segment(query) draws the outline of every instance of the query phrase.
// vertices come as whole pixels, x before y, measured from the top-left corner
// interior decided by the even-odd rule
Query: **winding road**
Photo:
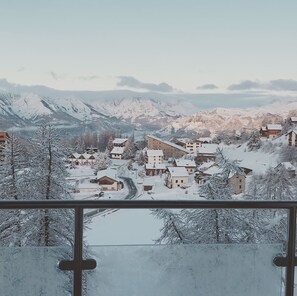
[[[127,186],[129,191],[129,192],[123,199],[127,200],[131,200],[132,199],[136,196],[138,191],[133,180],[131,178],[127,177],[118,177],[122,179]],[[92,217],[93,217],[101,213],[109,211],[113,211],[115,210],[103,209],[95,209],[84,214],[84,216],[89,218]]]

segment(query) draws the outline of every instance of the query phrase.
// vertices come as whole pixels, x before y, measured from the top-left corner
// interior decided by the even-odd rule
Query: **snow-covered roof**
[[[174,177],[188,177],[189,175],[185,167],[168,167],[168,170],[171,176]]]
[[[93,158],[92,155],[93,154],[84,153],[82,154],[85,159],[88,159]]]
[[[218,146],[218,144],[202,144],[202,146],[198,149],[198,153],[201,154],[215,154],[217,150]]]
[[[282,128],[281,124],[267,124],[267,130],[282,130]]]
[[[146,164],[145,167],[145,169],[166,169],[166,165],[164,164]]]
[[[146,178],[143,180],[143,185],[146,186],[154,186],[155,184],[155,182],[153,180]]]
[[[180,159],[176,159],[175,162],[177,167],[196,167],[196,164],[194,160]]]
[[[213,161],[207,161],[209,162],[205,162],[201,164],[198,168],[198,170],[203,171],[207,170],[209,168],[215,164],[215,162]]]
[[[127,138],[116,138],[113,140],[113,144],[124,144],[127,140]]]
[[[189,150],[169,141],[163,140],[151,135],[146,136],[149,137],[153,139],[164,143],[165,144],[166,144],[172,147],[184,152],[188,154],[189,152]]]
[[[164,156],[163,151],[164,150],[148,150],[146,151],[147,155],[147,156],[151,157],[156,156],[156,157],[161,156],[163,157]]]
[[[291,118],[290,116],[290,120],[293,122],[297,122],[297,117],[296,116],[292,116]]]
[[[203,171],[203,175],[204,174],[212,176],[213,175],[222,173],[223,169],[216,165],[214,165],[207,169],[208,170]],[[229,176],[228,177],[230,178],[237,174],[234,172],[230,172]],[[244,173],[240,174],[245,177],[245,174]]]
[[[291,133],[295,133],[297,136],[297,130],[296,129],[292,129],[290,130],[285,134],[286,136]]]
[[[110,153],[113,154],[123,154],[123,153],[125,149],[124,147],[114,147]]]
[[[102,170],[98,171],[96,178],[97,179],[99,179],[103,177],[108,177],[116,181],[118,181],[117,176],[117,170],[111,169],[105,169],[107,170]]]
[[[212,138],[210,137],[201,137],[197,139],[199,140],[197,141],[204,142],[208,142],[208,143],[212,141]]]
[[[216,165],[209,167],[208,169],[203,172],[203,174],[212,175],[218,174],[222,173],[222,169]]]

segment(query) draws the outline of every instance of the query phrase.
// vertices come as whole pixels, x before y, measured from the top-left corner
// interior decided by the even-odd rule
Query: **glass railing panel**
[[[102,246],[90,247],[89,252],[92,258],[96,259],[98,265],[95,271],[83,273],[88,275],[88,295],[93,296],[147,295],[178,296],[186,295],[219,296],[278,296],[283,295],[283,284],[285,280],[283,268],[277,267],[273,264],[273,259],[284,251],[283,241],[276,239],[271,243],[215,243],[200,244],[196,243],[161,245],[153,244],[161,235],[160,229],[164,226],[162,220],[156,218],[150,210],[119,210],[111,212],[108,211],[92,218],[90,228],[86,233],[86,242],[91,245],[98,244]],[[253,229],[252,227],[239,239],[244,240],[247,235],[249,240],[259,240],[259,235],[252,236]],[[231,228],[224,231],[234,240],[236,236],[242,236],[237,229]],[[250,217],[253,213],[247,211],[246,216],[242,216],[242,220]],[[255,222],[257,215],[252,216]]]
[[[186,295],[191,296],[201,295],[206,296],[220,296],[224,295],[233,296],[281,296],[281,269],[276,267],[272,263],[273,259],[281,250],[281,245],[221,245],[208,245],[132,246],[105,246],[91,247],[91,251],[98,264],[97,269],[89,274],[88,285],[88,295],[93,296],[147,295],[178,296]]]
[[[65,272],[58,269],[58,263],[62,258],[71,258],[71,253],[68,248],[48,247],[22,247],[18,248],[14,247],[2,247],[0,250],[0,295],[7,296],[67,296],[72,295],[72,272]]]

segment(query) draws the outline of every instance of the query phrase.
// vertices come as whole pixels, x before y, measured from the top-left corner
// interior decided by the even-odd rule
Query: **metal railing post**
[[[73,287],[73,295],[76,296],[82,296],[82,272],[83,240],[83,208],[79,207],[78,207],[76,208],[75,209],[75,227],[74,248],[73,252],[74,254],[73,261],[75,262],[74,266]]]
[[[288,260],[286,270],[286,296],[294,296],[294,283],[295,259],[296,237],[296,207],[292,207],[289,211],[288,224],[288,239],[287,258]]]

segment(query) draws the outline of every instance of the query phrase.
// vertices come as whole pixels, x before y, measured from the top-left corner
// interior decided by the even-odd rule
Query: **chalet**
[[[288,121],[290,125],[297,125],[297,116],[294,116],[290,117]]]
[[[271,138],[275,138],[277,136],[281,134],[282,128],[281,124],[267,124],[264,128],[263,126],[260,130],[260,133],[261,137]]]
[[[279,163],[274,169],[277,170],[283,169],[282,168],[286,170],[290,179],[296,177],[296,169],[294,165],[293,167],[293,164],[289,162],[283,162]]]
[[[123,158],[123,154],[125,149],[124,147],[114,147],[110,153],[111,158],[114,159],[121,159]]]
[[[184,167],[168,167],[167,170],[167,175],[165,183],[166,186],[170,188],[185,187],[187,187],[189,182],[189,175],[187,171]]]
[[[146,153],[145,159],[147,164],[160,164],[162,163],[164,159],[164,155],[162,150],[147,150]]]
[[[127,138],[115,138],[113,141],[113,147],[125,147],[128,140]]]
[[[9,139],[10,138],[8,132],[4,131],[1,131],[0,134],[0,153],[2,153],[5,147],[6,146]]]
[[[151,135],[146,136],[147,144],[148,149],[155,150],[162,150],[164,154],[164,159],[166,159],[166,160],[171,157],[178,158],[182,157],[190,153],[189,152],[188,150],[176,144],[169,141],[163,140]]]
[[[297,147],[297,130],[293,130],[295,129],[291,130],[285,134],[288,145],[288,146],[292,146]]]
[[[194,160],[182,159],[175,159],[173,163],[174,166],[177,167],[185,167],[188,173],[191,174],[195,172],[196,168],[196,164]]]
[[[100,170],[102,171],[98,171],[96,178],[96,179],[93,181],[99,185],[101,190],[104,191],[117,191],[123,188],[123,183],[117,179],[115,170]]]
[[[94,154],[90,154],[86,153],[82,154],[76,153],[74,153],[70,155],[68,159],[69,163],[70,163],[73,165],[94,165],[96,161],[96,155]]]
[[[202,146],[198,149],[197,162],[200,163],[211,161],[214,161],[216,157],[216,153],[218,148],[218,145],[216,144],[202,144]]]
[[[197,142],[201,143],[200,144],[200,146],[203,144],[211,144],[212,142],[212,138],[210,137],[201,137],[199,138],[198,138]]]
[[[228,183],[230,186],[233,194],[238,194],[243,193],[245,192],[246,178],[245,174],[243,172],[242,174],[236,173],[231,173],[228,178]],[[207,178],[216,174],[219,174],[223,171],[215,164],[212,166],[204,171],[200,171],[196,174],[195,179],[198,184],[204,184],[207,180]]]
[[[146,176],[154,176],[159,175],[165,173],[166,169],[166,168],[165,164],[161,164],[155,163],[157,164],[146,164],[145,166],[145,170]]]

